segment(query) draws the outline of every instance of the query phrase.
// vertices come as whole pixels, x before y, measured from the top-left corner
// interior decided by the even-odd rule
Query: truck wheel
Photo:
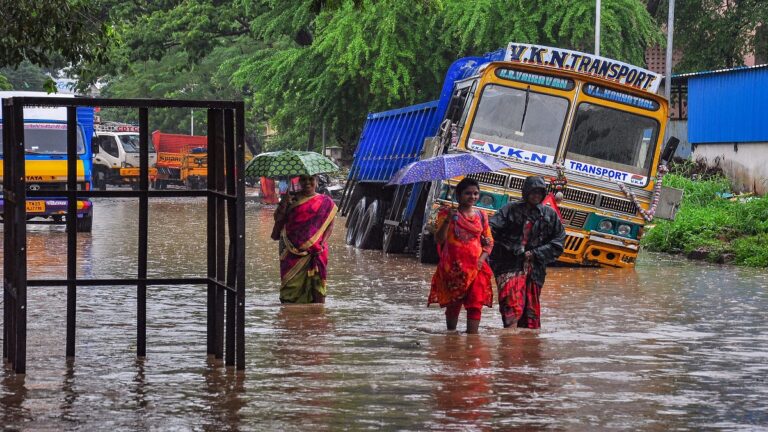
[[[408,236],[398,231],[396,227],[385,225],[383,229],[383,243],[382,248],[385,253],[402,253],[407,245]]]
[[[364,216],[366,209],[367,205],[365,196],[358,201],[358,202],[352,211],[347,219],[347,228],[346,237],[345,241],[347,245],[354,245],[357,234],[357,228],[360,220]]]
[[[432,234],[426,233],[422,233],[420,237],[418,254],[420,262],[426,264],[435,264],[439,262],[439,256],[437,252],[437,247]]]
[[[82,218],[78,218],[76,222],[76,232],[92,232],[92,226],[93,218],[91,214]]]
[[[381,249],[382,245],[382,239],[381,214],[380,210],[382,206],[379,200],[375,200],[367,209],[357,228],[357,235],[355,241],[355,246],[360,249]]]
[[[95,185],[96,189],[101,190],[106,190],[107,183],[106,180],[106,175],[102,170],[98,170],[95,174]]]

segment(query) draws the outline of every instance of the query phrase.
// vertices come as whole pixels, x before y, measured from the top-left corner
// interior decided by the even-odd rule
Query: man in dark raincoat
[[[489,221],[495,243],[490,259],[490,264],[495,274],[499,295],[499,303],[504,327],[515,325],[526,328],[540,328],[540,292],[545,279],[547,264],[555,261],[563,251],[565,232],[563,225],[554,209],[541,203],[546,194],[546,183],[542,177],[530,176],[525,181],[522,190],[522,200],[508,204],[499,210]]]

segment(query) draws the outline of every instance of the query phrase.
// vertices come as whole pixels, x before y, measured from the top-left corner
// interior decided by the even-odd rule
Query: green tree
[[[751,53],[757,54],[758,59],[768,59],[768,38],[766,34],[766,25],[768,25],[768,4],[763,0],[678,0],[676,4],[674,38],[674,48],[682,52],[682,58],[675,68],[676,72],[687,72],[735,67],[743,65],[745,56]],[[666,19],[667,3],[665,2],[658,12]]]
[[[13,90],[13,86],[9,80],[4,76],[0,73],[0,90]]]
[[[587,52],[594,52],[596,4],[594,0],[553,0],[538,2],[519,0],[504,2],[493,0],[476,0],[472,2],[456,1],[445,1],[441,26],[444,30],[440,33],[445,44],[455,47],[457,52],[463,55],[470,55],[495,50],[509,41],[545,44]],[[652,16],[647,12],[645,4],[637,0],[603,0],[601,14],[601,54],[637,65],[645,65],[644,54],[647,47],[662,41],[662,35]]]
[[[330,138],[350,152],[355,144],[367,113],[437,98],[446,69],[457,57],[480,54],[503,47],[510,41],[534,42],[591,51],[594,38],[594,0],[552,0],[541,2],[482,0],[299,0],[290,3],[278,0],[195,0],[154,2],[140,6],[120,3],[115,0],[99,0],[117,31],[110,54],[115,63],[84,68],[83,76],[92,79],[106,74],[110,83],[105,93],[113,96],[187,97],[186,89],[194,88],[196,96],[222,98],[226,96],[245,98],[251,124],[271,124],[279,133],[267,148],[317,148],[323,125],[330,133]],[[603,53],[641,65],[646,45],[660,41],[660,34],[643,3],[637,0],[603,0]]]
[[[24,61],[19,65],[15,67],[10,67],[0,68],[0,74],[4,75],[8,80],[13,89],[27,91],[44,91],[46,83],[52,79],[46,73],[43,68],[34,65],[28,61]]]
[[[75,63],[85,60],[103,59],[109,31],[105,24],[95,19],[92,1],[86,0],[43,1],[39,0],[0,0],[0,20],[4,29],[0,34],[0,67],[9,66],[14,67],[27,60],[36,65],[45,66],[51,65],[56,57],[61,56],[66,62]]]

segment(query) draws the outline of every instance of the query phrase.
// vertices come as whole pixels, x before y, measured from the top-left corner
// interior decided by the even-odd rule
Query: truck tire
[[[357,233],[357,228],[360,220],[365,213],[367,207],[366,198],[362,197],[357,203],[347,219],[347,229],[345,241],[347,245],[354,245]]]
[[[88,232],[88,233],[92,232],[92,228],[93,216],[89,215],[82,218],[78,218],[76,222],[76,232]]]
[[[401,232],[395,226],[385,225],[383,228],[383,243],[382,248],[385,253],[402,253],[406,248],[408,240],[408,235]]]
[[[379,200],[375,200],[367,209],[357,228],[357,233],[355,241],[356,248],[361,249],[382,249],[382,217],[381,212],[383,205]]]
[[[432,234],[424,232],[420,236],[418,253],[419,261],[425,264],[435,264],[439,262],[439,256],[437,252],[437,247],[436,243]]]
[[[107,185],[106,174],[103,170],[100,169],[94,173],[94,178],[95,176],[94,183],[95,189],[100,190],[106,190]]]

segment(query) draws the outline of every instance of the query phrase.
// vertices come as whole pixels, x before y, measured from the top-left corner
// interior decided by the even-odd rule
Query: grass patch
[[[768,267],[768,198],[753,197],[746,201],[722,199],[718,194],[730,191],[730,185],[724,177],[713,177],[706,180],[694,180],[678,174],[669,174],[663,179],[666,185],[684,190],[684,196],[675,221],[656,220],[654,227],[650,229],[642,239],[643,246],[649,250],[671,253],[682,253],[693,258],[701,258],[716,262],[731,262],[741,265],[759,267]]]

